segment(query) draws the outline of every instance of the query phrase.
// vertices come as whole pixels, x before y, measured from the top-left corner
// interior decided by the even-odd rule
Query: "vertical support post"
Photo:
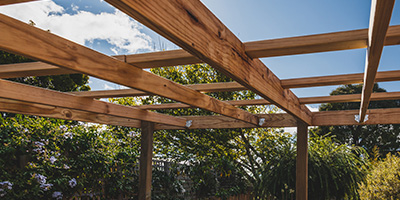
[[[152,171],[152,165],[153,141],[154,123],[145,121],[141,121],[141,152],[140,157],[139,180],[139,200],[151,200],[151,193]]]
[[[300,121],[298,121],[297,126],[297,149],[296,170],[296,199],[299,200],[308,200],[308,128],[307,124],[304,123]]]

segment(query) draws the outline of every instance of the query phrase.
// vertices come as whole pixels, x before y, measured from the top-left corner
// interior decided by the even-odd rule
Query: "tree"
[[[378,146],[382,154],[384,155],[389,152],[397,152],[400,148],[400,142],[398,139],[400,135],[400,125],[352,125],[350,126],[330,126],[320,127],[315,130],[318,135],[323,135],[330,133],[335,136],[337,140],[341,143],[353,144],[364,148],[370,153],[375,146]],[[319,109],[320,111],[337,110],[356,110],[360,108],[360,102],[347,102],[345,103],[334,103],[322,104]],[[359,94],[362,92],[362,85],[345,85],[340,87],[339,87],[330,93],[330,95]],[[384,101],[371,101],[368,109],[385,108],[389,108],[400,107],[400,100],[386,100]],[[375,84],[372,92],[386,92],[386,90]]]

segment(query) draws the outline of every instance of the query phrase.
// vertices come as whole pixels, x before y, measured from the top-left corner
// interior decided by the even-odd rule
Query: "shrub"
[[[380,199],[387,199],[389,200],[400,199],[400,154],[396,155],[392,155],[389,153],[384,160],[376,162],[370,174],[368,174],[365,182],[360,184],[359,194],[361,199],[375,200]]]

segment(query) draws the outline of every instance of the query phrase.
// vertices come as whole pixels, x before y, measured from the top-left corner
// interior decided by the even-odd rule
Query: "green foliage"
[[[375,163],[373,168],[366,178],[365,182],[360,184],[359,194],[362,200],[383,200],[383,199],[387,200],[391,200],[400,199],[400,159],[399,154],[393,155],[389,153],[384,160]]]
[[[340,126],[320,127],[315,130],[318,135],[324,135],[328,133],[335,135],[338,141],[343,144],[345,143],[362,147],[366,149],[370,154],[375,145],[379,148],[384,155],[389,152],[396,152],[400,147],[400,143],[397,139],[400,134],[400,125],[354,125],[350,126]],[[347,102],[345,103],[334,103],[322,104],[319,109],[320,111],[337,110],[345,110],[360,109],[360,102]],[[362,85],[345,85],[338,88],[331,92],[331,95],[358,94],[362,93]],[[369,106],[370,109],[383,108],[391,108],[400,107],[400,100],[387,100],[385,101],[372,101]],[[387,92],[383,88],[379,88],[378,84],[374,84],[373,92]]]
[[[309,199],[357,199],[357,183],[362,182],[367,172],[368,164],[367,154],[363,148],[349,146],[336,144],[332,137],[312,135],[309,140]],[[262,177],[263,177],[262,187],[264,188],[259,195],[266,199],[270,194],[278,199],[294,199],[295,187],[296,148],[294,140],[290,135],[283,134],[270,137],[276,137],[277,145],[273,148],[266,148],[266,154],[273,155],[263,167]]]

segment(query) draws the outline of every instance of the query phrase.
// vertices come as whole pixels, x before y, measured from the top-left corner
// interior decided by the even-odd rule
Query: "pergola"
[[[154,130],[170,129],[246,128],[269,127],[297,127],[296,199],[307,199],[307,165],[308,161],[307,142],[307,126],[386,124],[400,124],[400,108],[380,109],[368,110],[369,101],[400,99],[400,92],[372,93],[374,82],[393,81],[400,80],[400,70],[394,71],[377,72],[384,45],[400,45],[400,26],[389,26],[395,0],[372,0],[369,29],[356,30],[243,43],[198,0],[105,0],[109,3],[182,48],[178,50],[110,57],[7,16],[0,14],[0,50],[25,56],[40,62],[0,65],[0,78],[8,78],[76,73],[81,73],[126,86],[133,89],[64,93],[31,86],[0,79],[0,111],[123,126],[142,128],[142,143],[140,163],[139,199],[151,199],[152,142]],[[344,50],[361,48],[367,49],[365,73],[289,79],[281,80],[258,59],[268,57]],[[224,83],[181,85],[143,70],[149,68],[190,64],[207,63],[237,82]],[[363,83],[362,94],[299,98],[289,89],[356,83]],[[151,95],[163,96],[181,103],[175,103],[130,107],[97,100],[101,98]],[[251,90],[264,99],[253,100],[221,101],[204,94],[204,92],[235,91],[239,90]],[[329,103],[334,102],[362,102],[359,110],[311,112],[304,104]],[[207,116],[172,116],[149,111],[163,109],[186,108],[190,107],[199,108],[211,111],[219,115]],[[273,104],[287,112],[278,114],[252,114],[235,106],[266,105]],[[27,2],[33,0],[1,0],[0,5]]]

